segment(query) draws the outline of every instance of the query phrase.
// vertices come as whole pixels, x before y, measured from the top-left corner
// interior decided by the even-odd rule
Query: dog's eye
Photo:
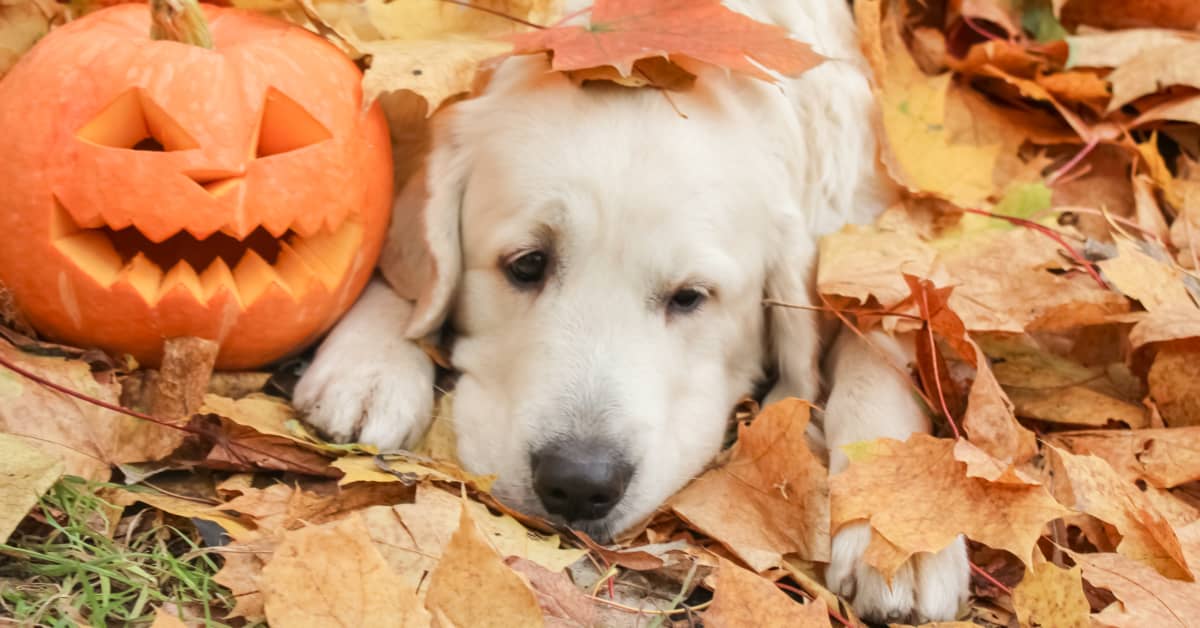
[[[695,288],[684,288],[675,292],[671,297],[669,303],[669,310],[674,313],[686,313],[694,311],[700,307],[707,298],[707,292],[701,289]]]
[[[544,278],[548,261],[547,255],[540,251],[531,251],[521,255],[507,264],[506,269],[507,276],[513,284],[519,287],[528,287],[540,283]]]

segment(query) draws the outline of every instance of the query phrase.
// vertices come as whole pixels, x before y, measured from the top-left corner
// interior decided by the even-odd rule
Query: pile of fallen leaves
[[[850,468],[832,479],[802,437],[812,408],[797,399],[738,416],[738,441],[705,473],[612,547],[507,509],[488,494],[490,479],[464,473],[454,461],[453,435],[441,419],[416,451],[384,455],[362,446],[328,444],[306,429],[287,402],[294,364],[266,373],[211,373],[215,347],[196,338],[170,341],[162,368],[150,371],[98,353],[38,341],[0,297],[0,537],[13,539],[0,550],[0,613],[13,613],[21,565],[32,560],[21,540],[65,535],[68,508],[43,494],[64,474],[89,479],[108,510],[93,523],[99,537],[119,542],[153,522],[175,529],[221,566],[214,579],[231,593],[210,602],[187,596],[137,603],[164,625],[196,624],[213,615],[229,623],[384,625],[616,625],[858,625],[850,607],[819,584],[832,533],[849,522],[868,521],[874,535],[865,559],[887,574],[917,552],[937,551],[961,533],[972,539],[973,600],[963,620],[991,626],[1188,626],[1200,611],[1200,283],[1200,164],[1200,10],[1192,0],[961,0],[859,0],[856,11],[863,44],[876,78],[884,164],[909,194],[872,225],[850,226],[823,241],[818,282],[824,309],[861,331],[877,326],[918,335],[914,388],[937,423],[937,435],[859,443],[849,448]],[[512,34],[561,19],[552,1],[477,2],[505,17],[432,0],[337,2],[235,0],[234,4],[276,12],[334,40],[364,65],[366,91],[386,104],[397,145],[409,150],[428,141],[427,113],[470,92],[491,58],[510,49]],[[0,70],[51,25],[94,6],[0,0]],[[113,621],[63,595],[47,600],[29,621]],[[443,420],[453,411],[448,397],[437,410]]]

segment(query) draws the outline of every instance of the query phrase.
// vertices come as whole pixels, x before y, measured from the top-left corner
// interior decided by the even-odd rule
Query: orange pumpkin
[[[44,37],[0,83],[0,278],[36,329],[63,342],[129,353],[145,364],[157,364],[164,338],[193,335],[220,341],[219,368],[252,368],[298,350],[324,332],[353,302],[371,275],[385,233],[392,193],[391,153],[386,122],[378,105],[363,109],[360,70],[334,46],[300,28],[251,12],[202,6],[211,32],[211,48],[151,38],[151,11],[144,5],[119,5],[74,21]]]

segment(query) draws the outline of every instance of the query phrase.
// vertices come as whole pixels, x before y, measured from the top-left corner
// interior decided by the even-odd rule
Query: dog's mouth
[[[240,238],[223,231],[217,231],[200,239],[182,228],[157,243],[133,226],[114,227],[103,223],[80,225],[60,203],[56,202],[51,232],[55,247],[100,284],[107,287],[122,280],[130,284],[147,303],[154,304],[176,289],[186,290],[198,301],[206,303],[221,291],[229,291],[246,308],[273,284],[293,295],[303,294],[311,281],[319,281],[331,291],[336,288],[355,256],[363,236],[362,225],[349,219],[334,229],[326,229],[304,236],[290,227],[277,237],[261,226]]]

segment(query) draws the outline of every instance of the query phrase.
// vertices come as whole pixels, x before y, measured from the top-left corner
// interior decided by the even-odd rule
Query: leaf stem
[[[151,22],[150,39],[155,40],[172,41],[209,49],[213,49],[213,42],[209,28],[197,0],[150,0]]]
[[[546,26],[537,24],[505,13],[504,12],[477,5],[465,0],[440,0],[441,2],[471,9],[490,14],[510,21],[539,30],[543,30],[547,28]]]

